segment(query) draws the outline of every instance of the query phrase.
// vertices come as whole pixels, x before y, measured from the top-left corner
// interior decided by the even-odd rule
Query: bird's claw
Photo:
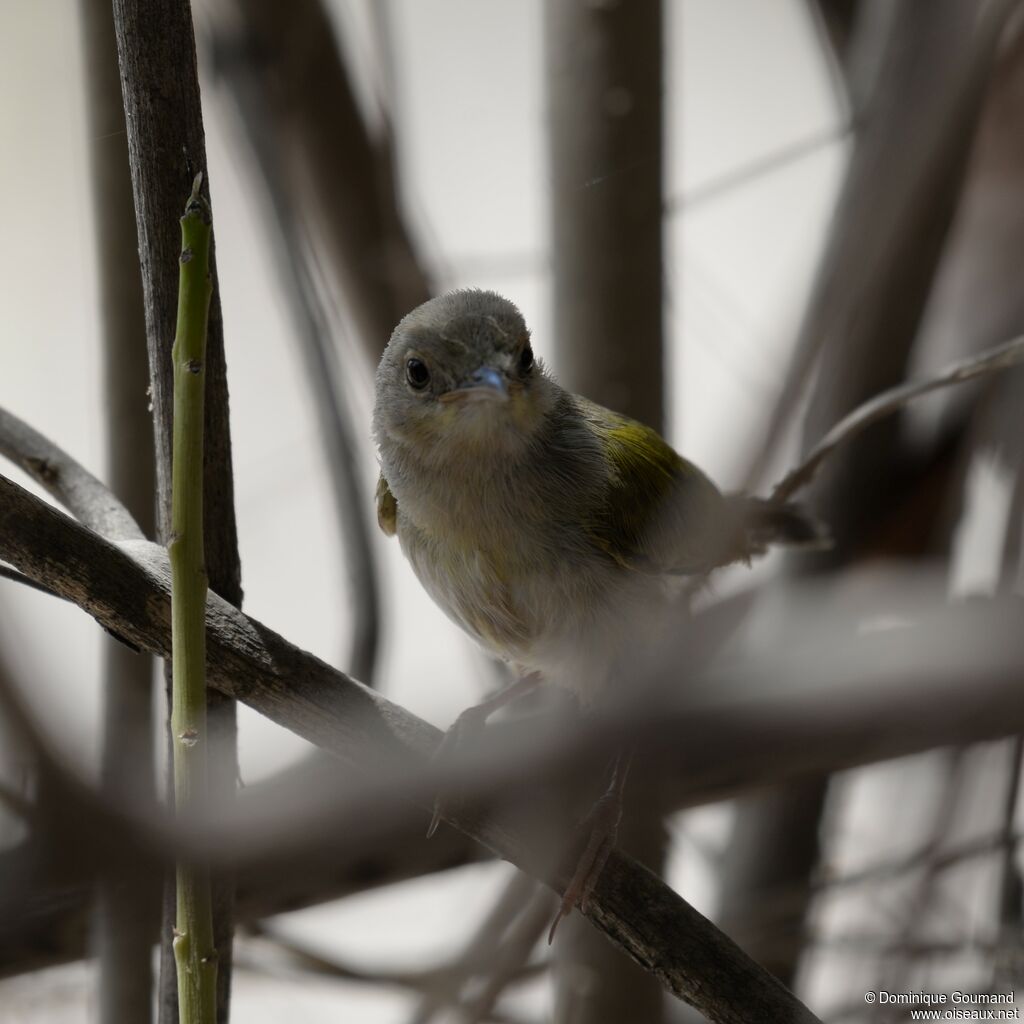
[[[488,718],[493,712],[530,693],[538,686],[541,676],[536,672],[531,672],[492,696],[482,703],[464,710],[443,736],[431,759],[435,763],[442,762],[463,746],[477,737],[484,730]],[[432,817],[427,832],[428,839],[434,835],[439,825],[444,811],[446,795],[442,789],[435,798]]]
[[[594,806],[581,826],[589,831],[588,841],[577,863],[573,875],[562,896],[559,907],[548,934],[548,945],[552,943],[557,928],[562,919],[568,916],[574,908],[585,909],[615,845],[622,811],[621,793],[608,793],[603,795]]]
[[[432,838],[438,829],[442,817],[443,809],[443,803],[439,794],[434,800],[432,816],[426,834],[427,839]]]
[[[475,707],[463,712],[445,733],[431,757],[431,763],[442,764],[460,749],[477,732],[483,728],[484,720],[476,712]],[[447,793],[443,789],[435,795],[431,820],[426,833],[426,839],[432,838],[440,824],[446,804]]]

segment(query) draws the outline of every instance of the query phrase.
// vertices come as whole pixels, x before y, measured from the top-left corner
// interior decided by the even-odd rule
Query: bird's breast
[[[533,468],[496,459],[482,466],[453,465],[448,472],[426,471],[413,460],[388,462],[389,451],[383,451],[382,467],[397,503],[397,531],[404,553],[425,589],[446,614],[490,652],[578,691],[599,683],[598,677],[608,675],[619,651],[623,607],[641,604],[658,589],[657,581],[628,571],[595,545],[588,528],[604,492],[606,469],[591,449],[589,434],[582,433],[576,442],[536,452]]]
[[[423,587],[452,619],[492,652],[507,660],[521,661],[542,631],[552,582],[549,572],[542,567],[534,543],[526,543],[512,531],[497,531],[459,523],[454,516],[439,528],[428,529],[400,513],[398,534],[404,551]]]

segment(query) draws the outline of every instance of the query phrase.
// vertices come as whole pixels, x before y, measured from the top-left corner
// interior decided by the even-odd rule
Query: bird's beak
[[[440,401],[449,402],[506,401],[509,396],[508,388],[504,375],[498,370],[489,366],[484,366],[475,371],[467,382],[440,396]]]

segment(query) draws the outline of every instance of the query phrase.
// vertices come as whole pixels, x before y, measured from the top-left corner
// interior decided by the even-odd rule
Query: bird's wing
[[[583,411],[606,453],[610,468],[608,487],[586,527],[593,542],[623,566],[637,571],[661,574],[700,573],[710,568],[732,521],[725,500],[713,483],[694,465],[681,457],[651,428],[588,402]]]
[[[383,533],[388,536],[395,536],[397,529],[397,502],[392,493],[386,480],[380,474],[376,489],[376,507],[378,524]]]

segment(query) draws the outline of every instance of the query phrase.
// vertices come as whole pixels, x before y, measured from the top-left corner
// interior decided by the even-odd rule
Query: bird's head
[[[374,429],[379,445],[399,445],[426,463],[440,463],[487,454],[509,455],[525,449],[555,401],[556,387],[534,356],[528,330],[520,312],[512,303],[492,291],[469,290],[452,292],[430,300],[409,313],[397,326],[383,355],[376,376]]]

